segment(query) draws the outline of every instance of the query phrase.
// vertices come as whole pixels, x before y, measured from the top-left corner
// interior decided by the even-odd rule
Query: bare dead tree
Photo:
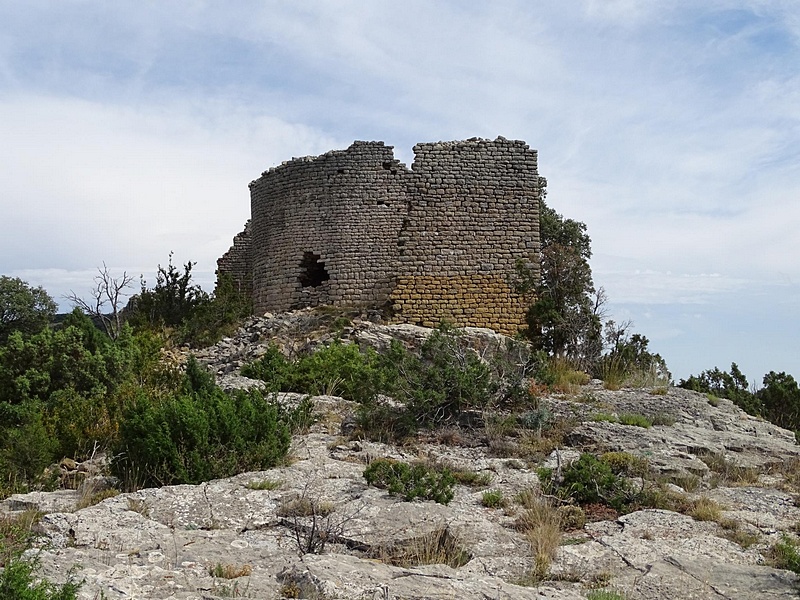
[[[94,277],[95,286],[90,292],[91,300],[85,300],[72,291],[64,297],[90,316],[99,320],[110,337],[115,340],[119,336],[122,324],[121,312],[123,307],[123,300],[129,295],[124,291],[131,286],[134,279],[125,272],[119,277],[113,277],[104,261],[102,269],[98,267],[98,275]]]

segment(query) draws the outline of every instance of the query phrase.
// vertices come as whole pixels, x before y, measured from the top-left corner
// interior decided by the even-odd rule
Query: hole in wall
[[[303,258],[300,263],[301,272],[298,279],[303,288],[310,287],[319,287],[324,282],[330,279],[329,275],[325,267],[325,263],[320,261],[321,256],[312,252],[304,252]]]

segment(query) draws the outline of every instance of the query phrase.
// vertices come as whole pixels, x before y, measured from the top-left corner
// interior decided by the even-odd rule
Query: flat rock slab
[[[748,550],[729,540],[722,526],[669,511],[645,510],[588,525],[580,531],[565,533],[550,571],[551,579],[529,588],[518,585],[534,568],[529,541],[513,526],[521,508],[512,501],[505,509],[483,507],[481,500],[485,489],[500,490],[508,501],[523,490],[538,489],[537,465],[495,457],[486,445],[445,443],[431,435],[405,447],[344,439],[336,428],[355,407],[345,400],[328,396],[314,399],[320,419],[309,434],[294,437],[289,465],[204,483],[143,490],[110,498],[94,506],[74,511],[79,495],[73,491],[17,495],[0,504],[2,513],[34,509],[50,512],[40,522],[42,575],[63,582],[71,570],[85,582],[79,593],[81,600],[163,599],[198,600],[226,597],[278,598],[295,594],[309,598],[505,598],[570,600],[585,597],[589,588],[604,585],[634,600],[797,598],[797,576],[766,566],[763,552],[800,521],[800,511],[792,494],[778,489],[782,482],[779,471],[761,477],[758,485],[710,484],[709,467],[697,457],[704,451],[721,454],[733,463],[762,468],[793,460],[800,454],[791,433],[748,416],[723,400],[715,408],[701,395],[675,389],[657,397],[642,390],[613,392],[587,386],[591,402],[555,397],[542,401],[554,412],[584,418],[573,434],[578,447],[561,449],[560,459],[576,458],[584,448],[630,451],[669,472],[694,471],[703,484],[703,494],[721,503],[723,517],[736,520],[741,529],[758,537]],[[453,500],[446,507],[429,501],[406,502],[366,483],[362,475],[367,463],[378,457],[439,462],[473,470],[492,479],[487,488],[456,487]],[[445,528],[470,560],[455,569],[444,565],[396,566],[376,560]],[[671,414],[676,423],[647,429],[585,420],[599,411]],[[321,519],[291,514],[286,508],[298,499],[309,499],[333,510]],[[326,531],[324,554],[300,554],[311,530]],[[282,395],[283,402],[298,401],[299,395]]]

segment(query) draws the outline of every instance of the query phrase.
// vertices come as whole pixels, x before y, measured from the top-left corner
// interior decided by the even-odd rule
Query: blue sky
[[[346,147],[355,139],[386,141],[408,163],[415,142],[501,136],[524,140],[539,151],[540,172],[549,180],[548,203],[564,215],[585,222],[593,241],[595,283],[606,288],[615,320],[630,319],[666,359],[676,378],[734,361],[757,383],[769,369],[800,375],[800,202],[800,4],[793,0],[741,0],[407,1],[107,2],[80,0],[0,2],[0,271],[45,287],[52,295],[88,291],[98,264],[151,280],[173,250],[176,262],[195,261],[198,280],[210,289],[216,261],[249,216],[248,183],[282,160]]]

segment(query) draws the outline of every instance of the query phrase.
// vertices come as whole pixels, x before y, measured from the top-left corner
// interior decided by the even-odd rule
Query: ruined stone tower
[[[234,245],[218,262],[218,273],[230,275],[240,288],[252,294],[255,314],[326,304],[387,307],[395,321],[434,326],[444,319],[457,326],[488,327],[500,332],[513,333],[524,323],[524,304],[510,286],[518,258],[539,265],[539,200],[546,184],[537,172],[537,153],[523,142],[498,138],[493,141],[476,138],[464,141],[417,144],[411,169],[400,163],[382,142],[355,142],[346,150],[292,160],[272,168],[251,184],[251,218],[244,231],[234,238]]]

